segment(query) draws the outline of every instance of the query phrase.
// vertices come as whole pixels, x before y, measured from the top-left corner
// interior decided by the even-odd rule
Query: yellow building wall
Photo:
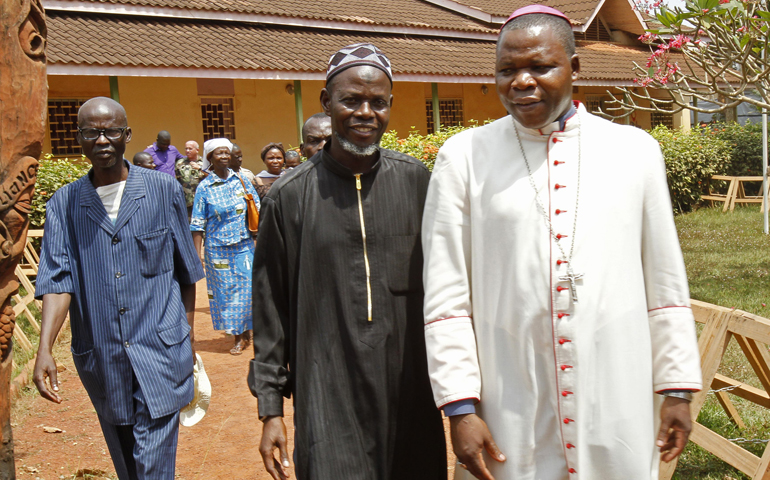
[[[285,81],[255,80],[235,80],[235,103],[236,137],[235,141],[241,148],[243,152],[243,166],[255,172],[261,171],[265,168],[260,156],[261,149],[267,144],[273,142],[283,143],[284,147],[297,146],[296,135],[295,104],[294,95],[289,94],[286,90],[286,85],[294,83]],[[304,84],[303,86],[303,104],[304,102]]]
[[[147,77],[120,77],[118,81],[121,102],[126,108],[134,136],[125,153],[128,159],[154,142],[158,131],[165,129],[171,133],[173,144],[183,152],[186,140],[196,140],[202,145],[203,131],[196,79]],[[299,146],[295,108],[294,82],[285,80],[261,80],[243,79],[234,81],[234,93],[236,141],[244,150],[244,165],[255,172],[265,169],[259,155],[263,146],[270,142],[282,142],[286,148]],[[393,89],[394,102],[388,129],[397,131],[400,136],[407,136],[412,129],[426,134],[427,127],[425,101],[431,99],[431,83],[395,82]],[[472,120],[497,119],[507,114],[499,101],[494,84],[446,84],[438,84],[439,98],[458,98],[463,100],[463,119],[466,126]],[[110,95],[108,77],[70,76],[50,76],[49,81],[49,98],[85,99],[101,95]],[[326,83],[322,81],[301,81],[303,121],[321,110],[320,93]],[[584,101],[587,95],[606,95],[607,87],[576,87],[573,99]],[[635,112],[633,122],[642,128],[650,128],[650,115],[646,112]],[[687,127],[687,120],[681,114],[674,117],[675,126]],[[46,137],[45,151],[50,152],[50,140]]]
[[[495,120],[503,117],[508,114],[500,101],[494,84],[463,84],[464,114],[466,126],[470,120],[475,120],[482,124],[487,120]]]
[[[148,77],[120,77],[117,82],[121,103],[126,110],[129,125],[132,129],[133,137],[126,150],[126,158],[130,161],[135,153],[142,151],[155,141],[160,130],[167,130],[171,135],[171,143],[184,154],[184,145],[189,140],[195,140],[202,144],[202,127],[196,80],[188,78]]]
[[[423,84],[414,82],[395,82],[393,88],[392,93],[394,100],[389,123],[388,130],[395,130],[400,138],[408,136],[411,131],[417,130],[425,134],[427,127],[427,123],[425,111],[425,99],[423,89]]]

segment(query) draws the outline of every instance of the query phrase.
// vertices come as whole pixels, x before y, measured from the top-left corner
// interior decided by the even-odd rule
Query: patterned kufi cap
[[[226,147],[231,150],[233,146],[229,139],[223,138],[214,138],[204,142],[204,151],[202,164],[202,168],[204,171],[208,169],[211,164],[208,158],[209,154],[215,150],[220,147]]]
[[[565,19],[571,25],[569,18],[562,12],[554,8],[542,5],[533,4],[517,9],[506,21],[503,25],[503,27],[512,20],[518,17],[530,14],[546,14],[556,16]]]
[[[346,46],[334,54],[329,60],[326,79],[327,83],[335,75],[350,67],[357,66],[371,66],[379,69],[385,72],[392,83],[392,71],[390,61],[377,47],[372,44],[364,43],[359,43]]]

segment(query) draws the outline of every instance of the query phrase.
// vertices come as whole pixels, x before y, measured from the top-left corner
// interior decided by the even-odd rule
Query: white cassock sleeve
[[[422,224],[422,243],[424,252],[425,320],[425,333],[430,379],[436,404],[440,408],[449,403],[465,399],[480,399],[481,382],[476,341],[472,320],[471,275],[471,236],[470,209],[468,189],[469,184],[466,149],[470,142],[464,141],[471,132],[452,137],[439,152],[429,185]]]
[[[702,386],[702,377],[693,315],[690,306],[688,285],[684,263],[673,217],[672,208],[666,178],[665,164],[657,143],[650,139],[650,145],[645,151],[650,152],[651,158],[646,169],[644,192],[642,236],[642,259],[652,345],[653,365],[653,387],[656,392],[669,389],[700,390]]]

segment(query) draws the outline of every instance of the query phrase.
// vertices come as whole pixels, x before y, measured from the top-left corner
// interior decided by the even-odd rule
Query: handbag
[[[244,181],[242,180],[241,176],[238,172],[237,175],[242,184],[244,191],[244,198],[246,202],[247,207],[247,211],[246,220],[248,230],[252,233],[256,233],[258,230],[259,216],[259,212],[257,208],[252,194],[248,193],[247,192]]]

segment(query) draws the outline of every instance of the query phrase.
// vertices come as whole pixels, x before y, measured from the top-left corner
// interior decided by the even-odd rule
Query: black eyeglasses
[[[78,131],[82,138],[88,140],[96,140],[102,135],[111,140],[116,140],[122,137],[122,136],[128,127],[115,127],[103,129],[91,128],[78,128]]]

